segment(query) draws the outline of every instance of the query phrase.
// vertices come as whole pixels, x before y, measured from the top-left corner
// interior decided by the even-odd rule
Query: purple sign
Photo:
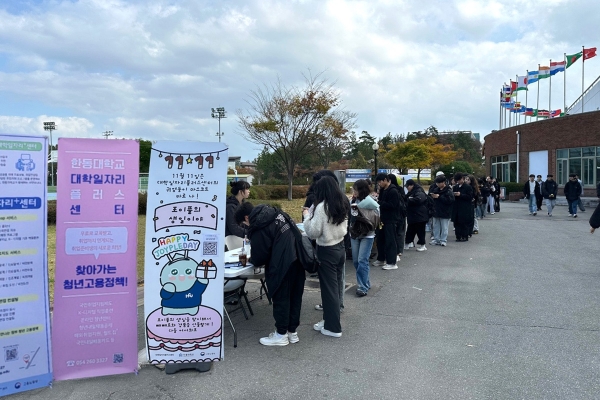
[[[127,140],[77,139],[60,138],[59,143],[59,159],[63,161],[58,176],[56,243],[56,272],[52,339],[53,349],[53,367],[56,380],[61,380],[135,372],[137,365],[137,281],[136,273],[139,147],[137,141]]]

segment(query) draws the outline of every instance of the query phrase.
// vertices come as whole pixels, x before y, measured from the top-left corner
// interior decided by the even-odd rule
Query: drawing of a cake
[[[220,313],[210,307],[200,306],[196,315],[185,314],[163,315],[161,307],[150,314],[146,320],[148,359],[151,364],[168,363],[199,362],[218,361],[221,357],[222,319]]]

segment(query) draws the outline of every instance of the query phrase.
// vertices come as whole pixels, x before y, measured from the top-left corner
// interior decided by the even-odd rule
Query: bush
[[[250,192],[250,199],[255,200],[270,200],[287,199],[288,185],[256,185],[251,187]],[[305,197],[308,190],[309,185],[293,185],[292,188],[292,197],[296,199]]]
[[[515,192],[522,193],[523,189],[524,183],[510,182],[499,182],[500,187],[505,187],[506,189],[506,194],[505,196],[508,200],[508,197],[509,193]]]
[[[52,200],[47,202],[47,221],[48,225],[55,225],[56,223],[56,200]]]
[[[147,207],[147,192],[139,192],[138,195],[138,215],[146,215]]]

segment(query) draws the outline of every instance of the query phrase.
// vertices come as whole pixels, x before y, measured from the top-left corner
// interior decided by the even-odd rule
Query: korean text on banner
[[[227,147],[221,143],[179,142],[162,141],[153,144],[149,171],[146,233],[144,291],[146,341],[148,361],[153,364],[205,362],[221,360],[223,356],[222,344],[225,200],[228,156]]]
[[[0,135],[0,350],[0,397],[50,385],[52,381],[48,292],[47,235],[47,218],[46,183],[48,150],[46,137]]]
[[[139,143],[131,140],[73,139],[59,138],[59,158],[62,164],[58,171],[56,243],[56,270],[52,342],[54,351],[53,364],[56,379],[61,380],[135,372],[137,368],[137,288],[136,268],[139,158]]]

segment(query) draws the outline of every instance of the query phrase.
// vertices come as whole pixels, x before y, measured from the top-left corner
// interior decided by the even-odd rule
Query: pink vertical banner
[[[52,336],[54,376],[56,380],[61,380],[135,372],[137,368],[137,276],[136,272],[139,154],[139,144],[133,140],[75,139],[59,138],[57,198],[56,251],[56,271]]]

